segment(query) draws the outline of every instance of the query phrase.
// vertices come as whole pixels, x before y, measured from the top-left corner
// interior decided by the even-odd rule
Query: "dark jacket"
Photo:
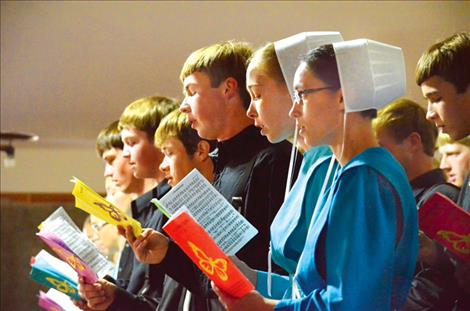
[[[236,255],[251,267],[258,269],[267,269],[267,256],[269,244],[269,228],[273,219],[283,202],[290,156],[291,144],[287,142],[271,144],[259,132],[254,126],[250,126],[234,137],[217,145],[217,155],[215,163],[215,176],[214,187],[260,232]],[[182,310],[184,299],[186,292],[183,285],[191,291],[190,310],[199,311],[212,310],[223,310],[215,295],[210,289],[209,281],[202,273],[179,248],[176,244],[170,242],[170,246],[163,262],[158,265],[152,265],[151,270],[155,267],[163,267],[170,279],[164,283],[169,292],[165,290],[158,310]],[[301,161],[301,155],[295,168],[297,174]]]
[[[116,284],[115,298],[108,310],[112,311],[137,310],[155,310],[160,300],[163,290],[163,282],[164,276],[163,272],[153,271],[152,277],[150,277],[149,265],[143,264],[137,261],[131,248],[126,242],[125,246],[121,254],[118,271],[117,280],[107,277],[106,279]],[[161,198],[170,188],[165,180],[156,187],[133,201],[131,207],[132,213],[132,217],[139,221],[143,228],[150,227],[154,227],[156,223],[163,223],[162,214],[149,202],[153,197]]]

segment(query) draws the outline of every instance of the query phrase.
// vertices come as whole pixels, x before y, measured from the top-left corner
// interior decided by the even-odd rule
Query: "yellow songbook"
[[[125,228],[131,226],[136,237],[140,236],[142,232],[141,224],[136,220],[129,216],[124,212],[101,196],[77,178],[75,177],[70,181],[76,184],[72,192],[75,198],[75,203],[76,207],[81,209],[90,214],[110,224],[117,226],[121,226]]]

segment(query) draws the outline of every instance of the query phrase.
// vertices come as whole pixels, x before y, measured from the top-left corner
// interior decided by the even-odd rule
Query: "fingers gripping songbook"
[[[204,177],[197,169],[194,169],[164,196],[159,200],[155,198],[150,201],[154,204],[169,218],[184,206],[188,209],[192,216],[207,232],[222,250],[225,253],[230,256],[234,255],[258,233],[257,229],[246,220]]]
[[[214,282],[218,288],[231,295],[238,298],[243,297],[255,288],[223,251],[218,246],[205,230],[194,219],[183,206],[164,226],[163,229],[210,280]]]

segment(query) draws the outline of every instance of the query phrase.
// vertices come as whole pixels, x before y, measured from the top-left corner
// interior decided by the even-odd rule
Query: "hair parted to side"
[[[164,145],[167,140],[171,138],[175,138],[181,141],[186,150],[187,154],[192,155],[197,151],[197,147],[200,141],[207,141],[208,140],[203,139],[198,135],[197,131],[193,129],[188,121],[187,114],[180,112],[178,108],[164,117],[160,123],[156,131],[155,136],[154,142],[156,147],[160,148]],[[209,141],[208,141],[212,151],[214,143]]]
[[[403,98],[396,100],[378,112],[377,118],[373,122],[373,126],[377,134],[384,132],[393,137],[396,142],[400,143],[414,132],[418,133],[420,135],[423,146],[423,151],[428,155],[432,157],[434,153],[436,140],[438,133],[437,129],[432,122],[426,119],[426,110],[412,100]]]
[[[304,62],[312,73],[328,85],[336,89],[336,90],[341,88],[341,84],[338,69],[335,52],[332,44],[326,44],[311,50],[302,58],[302,62]],[[363,117],[371,119],[375,118],[377,114],[377,109],[369,109],[368,110],[360,111],[360,113]]]
[[[437,147],[439,148],[447,144],[460,144],[470,148],[470,137],[468,137],[468,136],[462,139],[456,141],[451,139],[451,137],[447,134],[441,133],[438,135],[437,142]]]
[[[99,156],[102,157],[104,152],[110,149],[114,148],[123,150],[123,143],[121,139],[120,131],[118,128],[119,121],[116,120],[100,131],[97,137],[96,144],[96,149]]]
[[[415,79],[417,84],[420,85],[433,76],[438,76],[451,83],[455,86],[458,93],[465,92],[470,83],[470,38],[468,33],[462,32],[445,39],[431,46],[420,58],[417,64]]]
[[[248,43],[232,41],[227,41],[207,46],[195,51],[188,57],[184,64],[180,74],[180,80],[183,82],[186,77],[196,72],[202,72],[208,75],[210,79],[212,87],[218,87],[221,82],[230,77],[234,78],[238,84],[240,96],[243,101],[245,108],[248,108],[250,101],[250,97],[246,89],[246,72],[248,61],[252,54],[252,49]]]
[[[263,72],[269,77],[273,79],[279,83],[286,85],[286,82],[283,75],[277,55],[275,51],[275,47],[274,43],[269,43],[255,51],[249,61],[249,65]]]
[[[119,122],[119,130],[126,128],[136,129],[146,132],[150,140],[153,141],[155,132],[160,122],[165,115],[178,108],[180,103],[175,99],[162,96],[152,96],[139,99],[133,102],[126,107],[121,116]]]

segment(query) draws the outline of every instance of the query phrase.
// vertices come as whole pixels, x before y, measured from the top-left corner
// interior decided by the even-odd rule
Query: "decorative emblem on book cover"
[[[77,271],[78,270],[82,271],[86,269],[85,268],[80,259],[79,259],[71,253],[65,250],[58,247],[52,247],[52,248],[56,254],[70,265],[73,269]]]
[[[227,266],[227,261],[222,258],[218,258],[214,259],[206,254],[192,242],[188,241],[188,243],[196,257],[199,259],[198,263],[202,270],[211,275],[215,274],[223,281],[228,281]]]
[[[106,204],[101,202],[94,202],[94,204],[102,209],[109,214],[110,217],[119,222],[120,222],[122,218],[125,221],[127,221],[127,217],[126,217],[119,212],[114,206],[110,204]]]
[[[452,231],[439,230],[437,233],[437,236],[442,239],[449,243],[456,252],[459,252],[463,254],[470,254],[470,235],[462,235]]]
[[[65,280],[61,281],[53,278],[51,277],[46,277],[46,280],[52,284],[55,289],[65,294],[69,294],[76,295],[76,289],[69,285]]]

